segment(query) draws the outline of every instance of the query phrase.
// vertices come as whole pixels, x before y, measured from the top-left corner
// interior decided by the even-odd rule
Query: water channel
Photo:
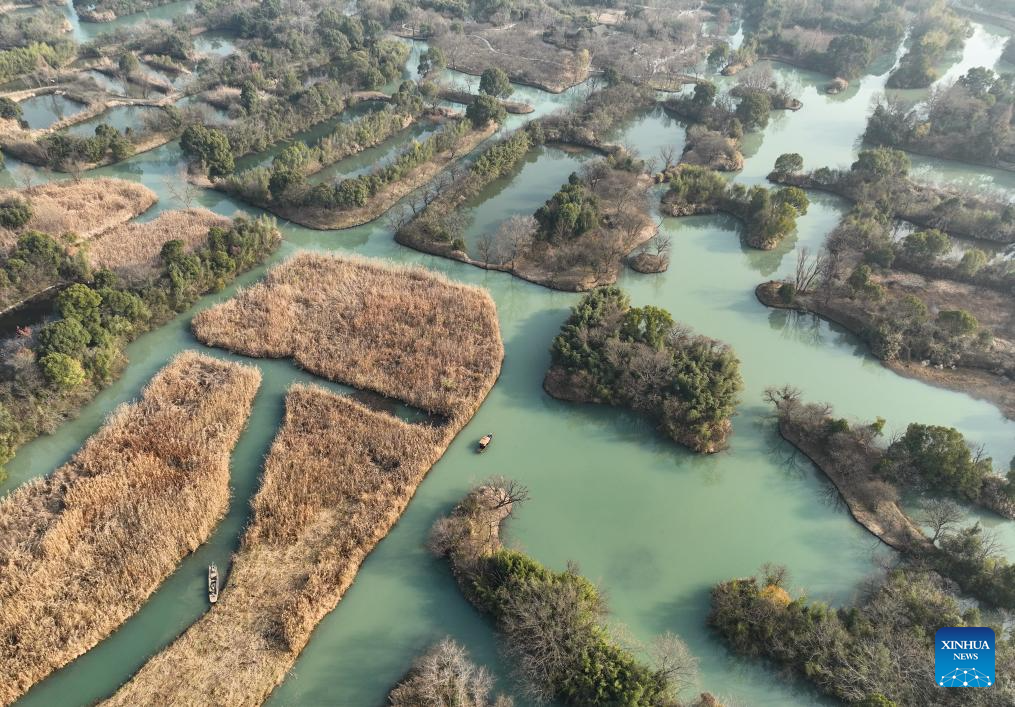
[[[885,550],[850,518],[825,479],[777,437],[760,395],[766,386],[793,382],[812,400],[828,400],[844,416],[885,417],[892,432],[912,421],[952,425],[989,451],[1000,468],[1015,454],[1015,426],[987,403],[894,375],[869,356],[857,338],[816,318],[767,309],[753,298],[755,284],[792,272],[797,248],[818,248],[849,204],[831,196],[815,194],[795,236],[770,253],[742,247],[737,222],[723,217],[661,218],[661,231],[673,240],[670,271],[656,276],[625,272],[620,283],[635,304],[660,305],[698,332],[730,343],[740,357],[746,385],[729,451],[713,456],[694,456],[661,437],[643,419],[614,409],[557,402],[541,391],[550,342],[578,296],[544,289],[513,278],[417,253],[396,245],[384,220],[346,231],[315,231],[281,223],[285,241],[273,264],[301,250],[349,253],[415,263],[489,289],[497,303],[506,352],[502,376],[480,411],[430,473],[395,529],[369,556],[339,607],[322,621],[291,674],[268,702],[273,705],[378,705],[415,656],[441,637],[452,634],[495,672],[502,691],[513,688],[490,626],[462,597],[443,562],[430,558],[422,547],[428,527],[477,481],[493,474],[509,475],[530,487],[531,499],[509,523],[506,539],[555,569],[574,559],[605,591],[617,622],[643,642],[669,630],[681,635],[701,662],[698,688],[758,706],[809,705],[822,702],[805,686],[786,681],[762,665],[733,658],[705,627],[709,588],[718,581],[755,572],[767,560],[788,565],[794,588],[833,604],[850,602]],[[139,613],[99,646],[38,685],[17,704],[26,706],[86,704],[106,696],[208,608],[202,587],[207,563],[228,566],[291,382],[316,380],[283,361],[254,361],[265,377],[250,420],[232,458],[233,505],[209,543],[185,561]],[[893,57],[885,57],[876,70],[836,97],[822,93],[828,77],[775,65],[776,76],[797,84],[804,109],[776,116],[763,134],[749,136],[746,167],[736,180],[760,184],[781,152],[800,151],[807,167],[847,165],[854,158],[872,99],[882,91]],[[146,382],[178,352],[197,348],[225,358],[239,358],[200,346],[188,331],[193,313],[226,299],[265,274],[261,267],[130,346],[128,370],[73,420],[21,449],[0,492],[55,469],[79,448],[117,405],[135,398]],[[548,147],[535,151],[519,172],[488,187],[473,205],[472,239],[514,214],[531,214],[587,156]],[[161,201],[147,217],[182,205],[169,187],[182,166],[179,146],[173,143],[91,174],[138,180],[157,192]],[[634,121],[619,136],[650,158],[664,145],[682,146],[685,130],[658,110]],[[1015,175],[951,162],[914,158],[922,177],[1015,191]],[[542,115],[580,96],[580,88],[558,96],[519,86],[514,98],[531,102]],[[959,59],[987,56],[999,33],[980,27]],[[198,201],[221,214],[250,211],[217,192],[204,191]],[[472,453],[475,438],[495,430],[498,442],[481,458]],[[1015,524],[996,521],[1015,557]],[[268,161],[264,155],[246,159],[248,165]],[[11,184],[12,174],[0,172],[0,183]]]

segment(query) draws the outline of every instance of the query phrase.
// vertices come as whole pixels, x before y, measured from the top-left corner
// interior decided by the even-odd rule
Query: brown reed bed
[[[228,508],[230,455],[249,414],[261,378],[258,369],[186,351],[153,378],[139,401],[119,407],[71,460],[51,475],[25,484],[0,501],[0,663],[0,704],[9,704],[39,680],[96,645],[138,609],[187,554],[205,542]]]
[[[400,266],[375,260],[303,253],[272,269],[264,280],[225,303],[199,313],[192,322],[195,334],[202,342],[254,357],[291,358],[300,366],[322,377],[400,400],[429,412],[450,417],[465,409],[470,417],[497,374],[503,353],[494,303],[485,290],[456,283],[423,268]]]
[[[0,189],[0,201],[12,196],[27,200],[34,214],[23,230],[37,230],[57,236],[72,233],[81,239],[88,240],[147,211],[157,200],[155,193],[144,185],[130,181],[112,178],[55,181],[22,189]],[[17,240],[18,234],[0,226],[0,249],[9,249]]]
[[[259,705],[285,677],[319,621],[339,603],[366,556],[396,523],[423,478],[479,406],[498,376],[503,353],[494,306],[486,292],[454,283],[427,271],[350,258],[301,255],[271,271],[266,282],[213,309],[195,325],[199,337],[254,356],[292,356],[310,370],[441,413],[441,424],[413,424],[314,386],[294,385],[287,396],[285,416],[266,461],[261,488],[252,501],[253,514],[218,604],[115,694],[106,705]],[[315,347],[323,349],[320,357],[310,357]]]
[[[129,279],[140,279],[154,273],[160,265],[160,253],[163,245],[170,240],[181,240],[185,250],[190,251],[206,243],[209,229],[215,226],[228,227],[231,220],[205,209],[193,208],[180,211],[164,212],[150,222],[129,222],[108,230],[87,244],[87,258],[93,268],[108,268]]]

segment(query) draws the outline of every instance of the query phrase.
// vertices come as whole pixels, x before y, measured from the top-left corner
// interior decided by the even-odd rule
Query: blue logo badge
[[[935,636],[935,659],[936,681],[939,686],[950,687],[984,687],[993,685],[995,681],[995,635],[993,629],[980,627],[957,628],[949,627],[939,629]]]

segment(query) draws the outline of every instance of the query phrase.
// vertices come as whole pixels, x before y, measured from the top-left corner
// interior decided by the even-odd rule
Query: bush
[[[0,202],[0,227],[6,228],[12,230],[20,229],[28,223],[32,217],[33,213],[31,206],[28,202],[18,197],[10,197]]]
[[[50,353],[59,353],[76,358],[80,358],[91,340],[91,336],[87,329],[76,319],[66,319],[46,324],[41,328],[38,335],[37,354],[44,356]]]
[[[506,98],[513,93],[513,88],[506,73],[501,68],[493,67],[483,71],[480,81],[479,88],[481,92],[496,98]]]
[[[23,116],[22,108],[18,103],[7,97],[0,97],[0,119],[15,120],[19,121],[22,120]]]
[[[794,302],[796,294],[796,286],[792,283],[783,283],[779,288],[778,293],[781,303],[788,305]]]
[[[207,128],[202,125],[196,124],[187,127],[182,134],[180,142],[181,148],[188,157],[198,160],[205,168],[209,177],[213,178],[225,176],[232,173],[235,168],[235,163],[233,153],[225,133],[215,128]]]
[[[59,389],[67,390],[78,387],[85,382],[86,378],[84,370],[80,362],[74,358],[62,353],[54,352],[43,356],[38,363],[47,381]]]
[[[803,159],[801,155],[797,153],[784,153],[775,161],[774,170],[777,174],[786,175],[798,172],[803,169]]]
[[[930,489],[934,492],[957,495],[973,501],[979,499],[984,480],[992,473],[992,459],[974,456],[963,435],[957,429],[941,426],[914,423],[909,425],[904,435],[889,446],[877,467],[878,471],[893,480]]]
[[[479,95],[466,107],[466,116],[475,128],[480,129],[486,127],[490,122],[501,123],[505,119],[506,112],[497,99],[488,95]]]

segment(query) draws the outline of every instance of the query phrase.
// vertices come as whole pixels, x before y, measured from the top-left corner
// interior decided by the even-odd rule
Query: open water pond
[[[32,129],[45,129],[65,119],[70,117],[84,109],[84,105],[65,96],[54,94],[46,94],[33,97],[20,102],[24,119]]]

